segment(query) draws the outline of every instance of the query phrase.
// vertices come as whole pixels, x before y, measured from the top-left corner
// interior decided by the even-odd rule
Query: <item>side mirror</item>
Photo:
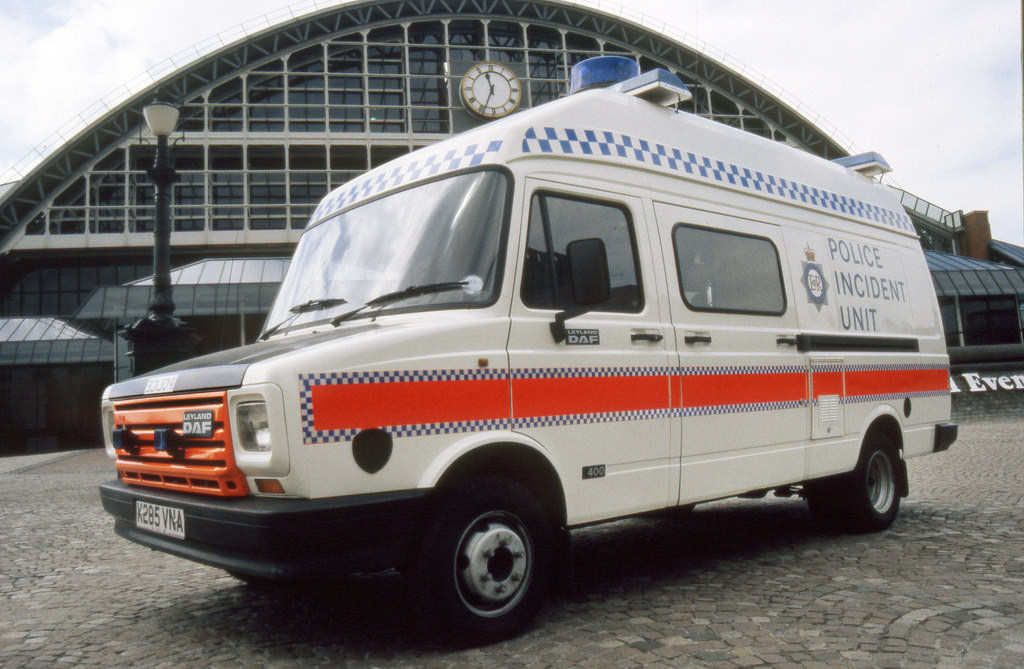
[[[603,241],[598,238],[588,238],[570,242],[567,247],[567,254],[573,298],[578,307],[593,306],[607,301],[610,296],[610,279],[606,251]]]
[[[589,238],[570,242],[567,247],[567,260],[572,293],[576,307],[558,313],[555,317],[555,322],[550,324],[552,335],[556,343],[564,341],[567,335],[565,325],[566,320],[586,313],[590,307],[606,302],[610,297],[610,281],[607,257],[603,240],[596,238]]]

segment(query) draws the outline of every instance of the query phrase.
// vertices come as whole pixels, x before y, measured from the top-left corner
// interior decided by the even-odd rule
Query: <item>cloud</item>
[[[735,0],[652,0],[641,4],[652,12],[682,20],[675,26],[714,46],[708,53],[725,52],[727,63],[734,60],[752,67],[751,78],[766,77],[771,88],[827,130],[838,128],[837,139],[853,150],[877,150],[894,166],[893,181],[917,195],[949,210],[988,209],[996,236],[1019,244],[1024,238],[1024,179],[1022,175],[1021,8],[1015,0],[979,0],[970,4],[948,0],[871,0],[820,2],[781,0],[771,3],[739,2]]]

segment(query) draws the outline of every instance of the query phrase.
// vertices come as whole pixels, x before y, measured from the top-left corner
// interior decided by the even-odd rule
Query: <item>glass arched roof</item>
[[[273,26],[201,58],[127,100],[66,143],[0,197],[0,254],[13,248],[46,249],[149,246],[150,242],[152,189],[145,174],[153,149],[143,130],[142,106],[156,96],[182,103],[181,138],[174,151],[181,180],[175,186],[175,244],[200,247],[221,244],[286,246],[295,240],[315,202],[331,188],[384,161],[467,128],[478,122],[464,110],[453,83],[474,61],[493,60],[510,64],[524,80],[525,105],[536,105],[564,94],[570,66],[591,55],[614,53],[637,59],[643,70],[661,66],[678,74],[695,93],[688,111],[793,145],[829,159],[847,154],[845,150],[797,112],[730,68],[656,31],[599,10],[553,0],[463,0],[455,5],[444,0],[372,0],[344,4]]]

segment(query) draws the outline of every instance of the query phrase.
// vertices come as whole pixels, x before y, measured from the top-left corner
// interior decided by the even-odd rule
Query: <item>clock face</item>
[[[521,83],[513,71],[505,65],[492,62],[477,63],[464,75],[460,86],[463,102],[469,110],[485,118],[499,118],[516,110],[520,103],[522,91]]]

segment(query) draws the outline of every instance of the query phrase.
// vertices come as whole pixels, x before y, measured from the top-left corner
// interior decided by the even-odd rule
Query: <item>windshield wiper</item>
[[[295,314],[306,313],[326,309],[348,303],[345,298],[319,298],[315,299],[311,299],[303,303],[290,307],[289,312]]]
[[[291,315],[267,330],[259,337],[259,341],[265,340],[286,325],[291,322],[300,314],[326,309],[348,303],[345,298],[315,298],[291,307],[288,310]]]
[[[368,301],[358,308],[339,315],[332,320],[331,324],[335,326],[355,316],[369,308],[377,307],[401,300],[424,295],[461,289],[470,285],[470,281],[464,281],[443,282],[418,286],[410,286],[404,289],[383,294]]]

